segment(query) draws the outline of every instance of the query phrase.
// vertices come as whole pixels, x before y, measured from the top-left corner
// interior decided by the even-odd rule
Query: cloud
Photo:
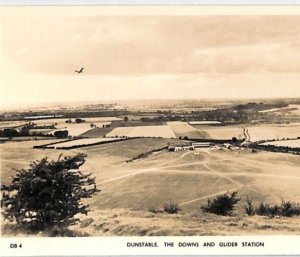
[[[300,96],[299,88],[300,54],[300,16],[107,16],[83,14],[57,15],[53,12],[43,16],[37,15],[29,8],[26,16],[12,11],[9,15],[1,16],[4,9],[0,10],[0,33],[1,43],[0,64],[2,72],[1,77],[1,102],[6,103],[61,101],[146,98],[171,98],[180,99],[184,98],[263,97]],[[83,66],[85,67],[84,73],[79,76],[73,71]]]
[[[192,73],[205,73],[216,72],[220,73],[241,72],[264,69],[276,72],[288,72],[290,67],[293,71],[299,70],[300,66],[298,60],[298,47],[290,45],[299,43],[300,25],[300,17],[284,16],[141,16],[105,16],[91,17],[87,16],[71,17],[57,17],[53,18],[51,14],[45,17],[36,17],[33,13],[32,17],[13,17],[2,20],[1,29],[4,54],[14,62],[20,69],[30,73],[55,74],[67,74],[72,75],[73,70],[79,66],[86,66],[86,73],[97,75],[121,75],[125,76],[136,75],[171,73],[177,74]]]

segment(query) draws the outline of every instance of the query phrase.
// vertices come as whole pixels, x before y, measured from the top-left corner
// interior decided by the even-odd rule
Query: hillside
[[[282,199],[300,203],[300,193],[299,186],[300,176],[299,169],[300,161],[299,156],[288,154],[258,151],[254,152],[245,148],[228,149],[222,145],[208,148],[199,148],[194,151],[172,152],[163,150],[145,155],[142,154],[165,147],[170,144],[180,144],[184,142],[178,139],[144,138],[130,140],[70,150],[42,149],[32,149],[34,145],[43,144],[38,141],[25,142],[21,144],[14,142],[2,144],[1,151],[2,158],[1,165],[1,175],[2,183],[9,183],[15,168],[27,167],[30,162],[45,156],[54,160],[61,154],[70,155],[80,152],[87,155],[82,171],[92,173],[101,192],[94,196],[89,203],[91,212],[87,218],[92,218],[91,223],[84,228],[77,227],[78,231],[89,233],[93,235],[144,235],[237,234],[260,234],[267,233],[280,235],[284,233],[299,233],[299,218],[275,219],[270,219],[262,217],[245,217],[244,208],[246,197],[251,197],[256,207],[263,201],[271,204],[280,203]],[[216,196],[227,192],[237,191],[241,200],[237,208],[236,217],[220,217],[199,213],[200,206]],[[149,208],[162,209],[163,205],[172,202],[178,204],[182,210],[179,215],[155,214],[148,212]],[[143,157],[135,159],[138,155]],[[98,225],[104,222],[106,225]]]

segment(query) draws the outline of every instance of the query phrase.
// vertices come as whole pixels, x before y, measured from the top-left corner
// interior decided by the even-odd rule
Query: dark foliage
[[[2,138],[3,137],[10,137],[8,138],[12,137],[16,137],[20,135],[19,134],[17,130],[8,128],[6,129],[1,130],[0,134]]]
[[[55,137],[60,138],[64,138],[68,137],[68,131],[66,130],[58,130],[60,131],[55,131],[54,134]]]
[[[253,216],[255,213],[252,203],[252,199],[248,197],[247,197],[246,201],[246,205],[244,206],[246,214],[250,216]]]
[[[155,207],[150,207],[148,210],[149,212],[157,214],[155,213],[161,213],[164,211],[160,209],[156,209]]]
[[[85,121],[85,120],[80,118],[76,118],[75,121],[75,123],[84,123]]]
[[[295,154],[299,155],[300,153],[300,147],[295,147],[283,146],[269,145],[265,145],[254,143],[250,145],[250,148],[254,149],[267,151],[276,152],[288,153]]]
[[[176,203],[168,203],[164,205],[164,211],[170,214],[174,214],[178,213],[181,209]]]
[[[232,141],[231,139],[232,143],[236,144],[238,141],[238,139],[236,137],[232,137]]]
[[[232,192],[231,194],[227,193],[216,197],[216,198],[211,201],[209,198],[206,206],[201,206],[201,209],[206,212],[213,213],[219,215],[228,216],[226,215],[231,215],[232,213],[235,209],[236,204],[240,201],[240,198],[237,198],[237,192]]]
[[[282,200],[281,204],[277,205],[278,204],[272,205],[265,203],[262,202],[258,208],[256,208],[255,213],[258,215],[275,217],[273,216],[283,216],[287,217],[298,216],[300,215],[300,206],[299,204],[288,201],[286,201]]]
[[[33,162],[28,170],[18,170],[10,185],[1,187],[2,195],[1,205],[4,218],[15,222],[24,229],[30,231],[42,231],[50,229],[56,226],[63,227],[74,224],[79,220],[74,217],[77,214],[88,214],[88,206],[81,202],[81,198],[89,198],[98,191],[95,184],[95,178],[91,178],[91,174],[83,174],[78,169],[85,163],[85,155],[79,154],[72,157],[67,157],[50,162],[45,158],[39,161]]]

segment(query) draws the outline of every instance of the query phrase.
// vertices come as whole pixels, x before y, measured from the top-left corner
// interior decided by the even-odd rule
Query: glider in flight
[[[75,70],[75,72],[77,72],[79,74],[83,72],[84,67],[83,67],[79,70]]]

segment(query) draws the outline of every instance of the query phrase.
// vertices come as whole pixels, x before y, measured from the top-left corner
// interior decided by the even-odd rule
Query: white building
[[[210,147],[211,145],[211,143],[209,142],[195,142],[197,143],[192,143],[192,146],[195,148],[206,147]]]

